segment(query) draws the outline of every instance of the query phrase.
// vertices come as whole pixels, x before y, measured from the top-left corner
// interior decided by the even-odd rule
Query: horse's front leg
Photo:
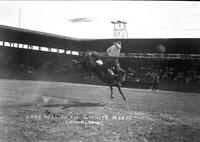
[[[126,99],[121,90],[120,84],[118,82],[117,86],[118,90],[122,96],[125,101],[126,101]]]
[[[113,93],[113,89],[112,85],[108,86],[110,87],[111,93],[111,98],[114,98]]]

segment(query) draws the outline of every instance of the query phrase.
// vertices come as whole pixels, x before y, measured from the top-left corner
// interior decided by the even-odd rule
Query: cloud
[[[69,19],[69,21],[73,23],[84,22],[90,22],[94,21],[94,18],[86,18],[82,17],[84,18],[77,18]]]

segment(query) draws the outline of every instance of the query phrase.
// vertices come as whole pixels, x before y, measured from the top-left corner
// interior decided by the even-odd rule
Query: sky
[[[59,35],[80,38],[113,38],[113,24],[110,22],[119,20],[127,22],[128,38],[200,38],[200,2],[180,1],[27,1],[0,1],[0,24],[15,27],[50,33]],[[20,14],[20,8],[21,10],[21,17]],[[20,26],[18,25],[20,20]]]

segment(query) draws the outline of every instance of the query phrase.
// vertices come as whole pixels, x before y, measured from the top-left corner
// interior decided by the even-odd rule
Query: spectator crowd
[[[6,55],[0,54],[0,76],[1,78],[5,77],[9,78],[10,77],[18,78],[18,76],[28,78],[35,77],[35,79],[42,79],[42,77],[50,78],[52,77],[69,78],[74,79],[74,78],[82,80],[91,80],[95,81],[96,79],[95,75],[90,76],[85,72],[81,66],[74,66],[71,61],[73,59],[81,60],[84,57],[67,55],[63,56],[58,55],[49,55],[45,57],[41,58],[40,52],[34,56],[34,59],[32,55],[27,59],[27,54],[20,55],[20,57],[16,55],[14,56],[10,55]],[[159,76],[160,80],[166,83],[172,82],[189,84],[196,83],[200,83],[200,62],[191,60],[187,62],[179,61],[181,60],[173,61],[170,60],[166,61],[156,61],[156,62],[152,59],[128,59],[120,58],[121,67],[125,70],[128,74],[126,81],[133,82],[152,82],[152,75],[156,72]]]

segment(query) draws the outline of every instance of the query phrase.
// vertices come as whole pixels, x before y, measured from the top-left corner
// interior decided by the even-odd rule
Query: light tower
[[[114,38],[128,38],[128,34],[126,26],[127,22],[118,20],[119,21],[111,21],[111,23],[112,23],[114,27],[113,30],[114,34]]]

